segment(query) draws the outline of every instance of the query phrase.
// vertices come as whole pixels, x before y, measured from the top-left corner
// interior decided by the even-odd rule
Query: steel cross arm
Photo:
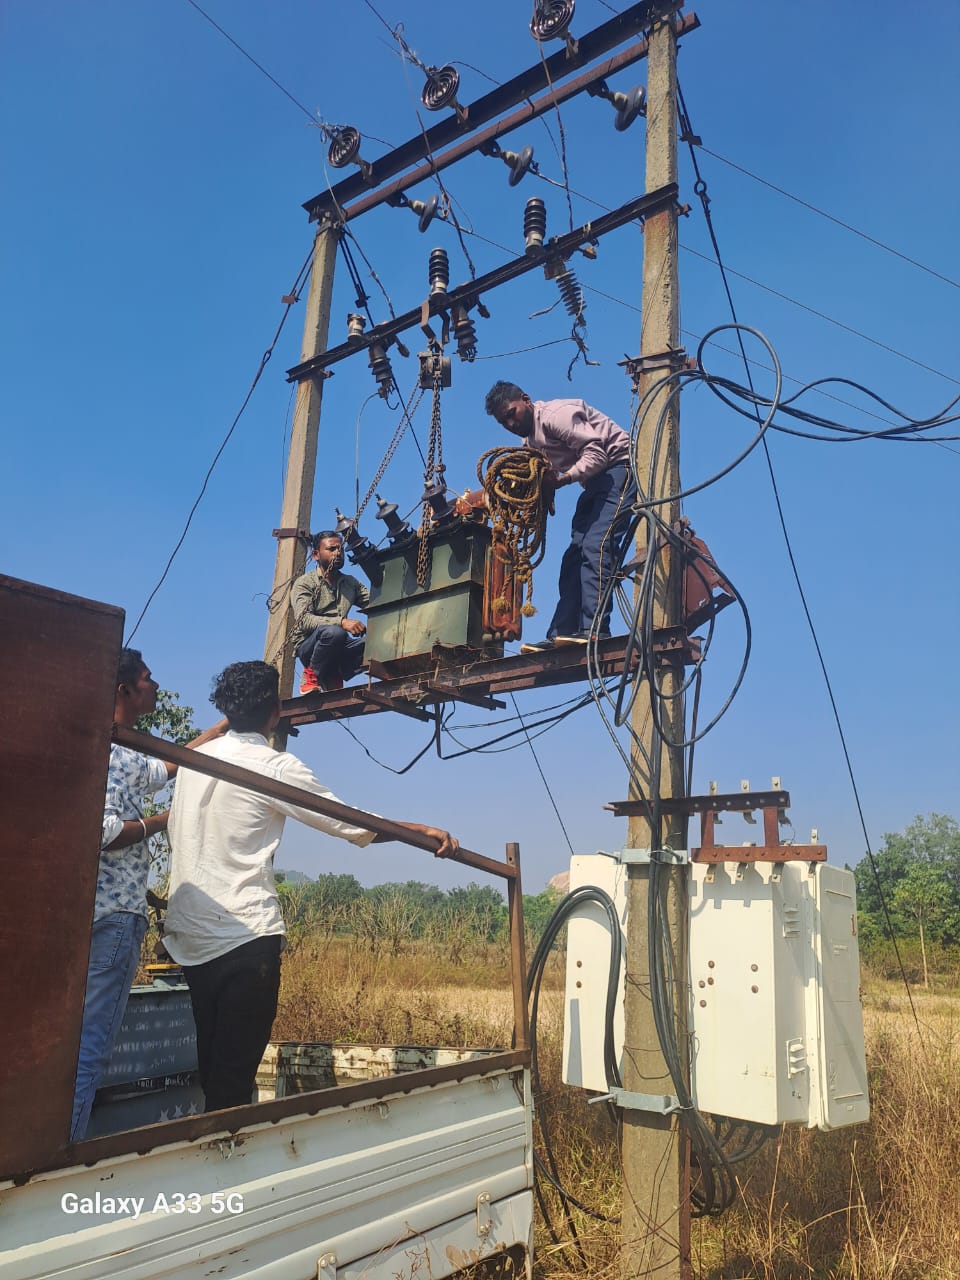
[[[406,827],[399,823],[319,796],[312,792],[277,781],[257,772],[233,765],[199,751],[179,746],[148,734],[115,724],[112,733],[113,741],[134,750],[248,789],[275,799],[375,832],[382,837],[436,853],[436,842],[429,837]],[[518,871],[508,863],[498,861],[461,847],[456,854],[449,855],[451,859],[507,879],[514,879]]]
[[[678,814],[689,816],[711,812],[750,812],[758,808],[773,807],[784,809],[790,808],[790,794],[783,789],[761,792],[741,792],[666,798],[659,801],[661,811],[667,814]],[[628,816],[645,812],[646,801],[632,799],[612,802],[606,807],[617,816]]]
[[[593,87],[618,71],[633,64],[647,56],[649,43],[645,38],[562,86],[557,86],[536,101],[528,100],[522,107],[478,133],[465,138],[440,154],[430,153],[426,161],[389,184],[365,195],[352,204],[338,209],[333,216],[344,222],[353,219],[385,202],[391,203],[402,193],[508,133],[545,114],[580,93]],[[678,21],[678,35],[699,26],[699,20],[694,13]]]
[[[541,253],[518,257],[467,283],[427,299],[431,316],[445,313],[457,305],[469,310],[481,295],[557,258],[565,259],[579,247],[638,218],[651,216],[677,203],[678,187],[672,183],[643,195],[579,228],[545,242]],[[379,325],[359,338],[344,343],[287,370],[288,382],[299,382],[354,354],[366,351],[375,344],[385,345],[400,333],[422,323],[421,305]]]
[[[463,119],[451,109],[450,115],[428,130],[422,131],[385,155],[369,163],[367,179],[359,170],[304,203],[311,220],[316,220],[329,210],[339,217],[339,211],[347,202],[380,185],[406,168],[434,154],[438,150],[494,119],[500,114],[592,62],[665,15],[682,8],[683,0],[644,0],[579,38],[575,54],[565,48],[536,64],[468,106]]]

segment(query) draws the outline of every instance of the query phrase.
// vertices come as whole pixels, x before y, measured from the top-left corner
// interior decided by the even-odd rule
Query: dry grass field
[[[869,1124],[827,1134],[790,1127],[741,1167],[739,1203],[721,1219],[693,1223],[694,1277],[705,1280],[960,1280],[960,992],[912,991],[916,1017],[902,985],[868,977],[864,1000],[873,1115]],[[510,999],[505,961],[496,948],[469,953],[455,966],[428,948],[412,944],[399,956],[380,954],[349,938],[312,936],[292,948],[286,958],[275,1037],[284,1039],[363,1040],[398,1043],[493,1046],[510,1043]],[[615,1130],[602,1107],[586,1107],[583,1095],[558,1083],[562,1021],[562,971],[553,961],[541,1010],[538,1043],[543,1080],[535,1106],[550,1128],[560,1179],[581,1202],[610,1219],[618,1213],[620,1178]],[[554,1196],[545,1196],[552,1223],[539,1219],[536,1274],[542,1280],[578,1275],[619,1277],[618,1227],[578,1211],[566,1222]]]

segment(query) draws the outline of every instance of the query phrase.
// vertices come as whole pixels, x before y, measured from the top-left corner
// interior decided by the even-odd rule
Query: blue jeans
[[[358,673],[363,663],[364,637],[352,635],[338,624],[321,626],[309,633],[297,648],[297,656],[304,666],[314,670],[320,683],[338,679],[348,681]]]
[[[632,504],[636,497],[636,487],[627,464],[617,464],[587,481],[577,503],[571,527],[571,541],[562,559],[559,580],[559,600],[547,632],[548,638],[585,631],[596,633],[608,633],[612,602],[612,593],[601,617],[596,618],[601,596],[606,592],[618,561],[618,553],[630,523]]]
[[[125,1011],[131,986],[139,963],[142,940],[147,926],[146,917],[129,912],[113,912],[95,921],[92,932],[70,1140],[74,1142],[82,1140],[85,1134],[97,1087],[109,1063]]]

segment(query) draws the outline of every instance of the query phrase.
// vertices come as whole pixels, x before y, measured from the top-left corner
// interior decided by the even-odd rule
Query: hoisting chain
[[[430,346],[433,362],[433,394],[431,420],[424,480],[425,495],[433,486],[445,487],[445,468],[442,455],[441,394],[443,362],[441,344],[433,342]],[[418,532],[419,541],[416,576],[418,585],[424,589],[429,583],[429,535],[432,519],[432,508],[425,496],[423,506],[421,522]]]
[[[526,617],[537,612],[532,602],[533,591],[532,574],[545,554],[547,517],[552,511],[552,493],[544,490],[544,477],[552,470],[548,461],[538,450],[506,446],[487,451],[478,461],[477,475],[484,488],[493,531],[492,548],[497,558],[512,569],[515,579],[523,589],[525,598],[520,611]],[[493,600],[493,608],[503,612],[509,607],[506,598]]]
[[[421,402],[424,392],[421,388],[413,401],[403,414],[396,430],[385,452],[375,475],[363,499],[360,503],[354,518],[358,521],[381,482],[395,454],[397,449]]]

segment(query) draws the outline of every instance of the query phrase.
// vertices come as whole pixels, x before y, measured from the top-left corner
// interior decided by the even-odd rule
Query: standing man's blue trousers
[[[636,487],[628,466],[622,462],[593,477],[584,485],[574,513],[571,530],[571,541],[562,559],[559,580],[559,600],[547,632],[548,639],[584,632],[608,635],[613,596],[611,592],[601,615],[597,617],[601,596],[609,588],[624,537],[629,528],[632,504],[636,497]]]

